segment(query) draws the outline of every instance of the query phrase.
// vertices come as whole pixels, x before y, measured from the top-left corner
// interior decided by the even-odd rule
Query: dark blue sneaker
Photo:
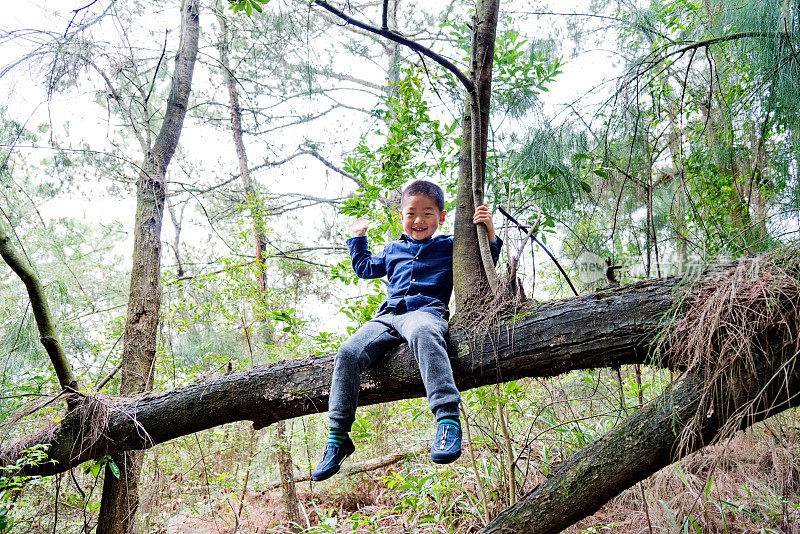
[[[339,471],[341,463],[350,455],[354,452],[355,446],[348,435],[344,442],[338,445],[330,442],[326,444],[322,457],[315,469],[312,472],[312,480],[316,481],[320,481],[328,479]]]
[[[434,463],[443,464],[447,464],[453,462],[459,458],[461,454],[462,431],[460,425],[447,421],[443,421],[438,424],[437,431],[431,451],[431,458]]]

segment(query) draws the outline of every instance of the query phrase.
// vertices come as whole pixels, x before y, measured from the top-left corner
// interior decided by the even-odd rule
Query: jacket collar
[[[439,238],[441,236],[438,234],[430,237],[424,240],[415,240],[404,233],[402,233],[399,239],[400,240],[408,243],[412,243],[426,245]]]

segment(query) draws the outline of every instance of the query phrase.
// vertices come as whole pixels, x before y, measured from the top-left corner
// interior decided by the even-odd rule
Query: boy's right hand
[[[366,236],[370,223],[368,219],[362,217],[357,219],[349,224],[349,229],[352,235],[356,237]]]

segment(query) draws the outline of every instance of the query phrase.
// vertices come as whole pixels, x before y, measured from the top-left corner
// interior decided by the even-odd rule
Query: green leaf
[[[93,464],[89,467],[89,473],[94,477],[98,477],[103,464],[98,462]]]
[[[109,459],[108,462],[108,466],[113,475],[118,479],[120,478],[120,471],[119,467],[113,460]]]
[[[581,181],[580,184],[581,188],[587,193],[591,193],[592,191],[591,186],[585,181]]]

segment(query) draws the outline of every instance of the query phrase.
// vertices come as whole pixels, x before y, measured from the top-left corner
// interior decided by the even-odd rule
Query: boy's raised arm
[[[366,218],[360,218],[348,225],[353,237],[347,240],[348,249],[351,256],[353,269],[358,277],[364,279],[369,279],[380,278],[387,275],[385,261],[384,251],[374,256],[369,249],[366,236],[370,223]]]

